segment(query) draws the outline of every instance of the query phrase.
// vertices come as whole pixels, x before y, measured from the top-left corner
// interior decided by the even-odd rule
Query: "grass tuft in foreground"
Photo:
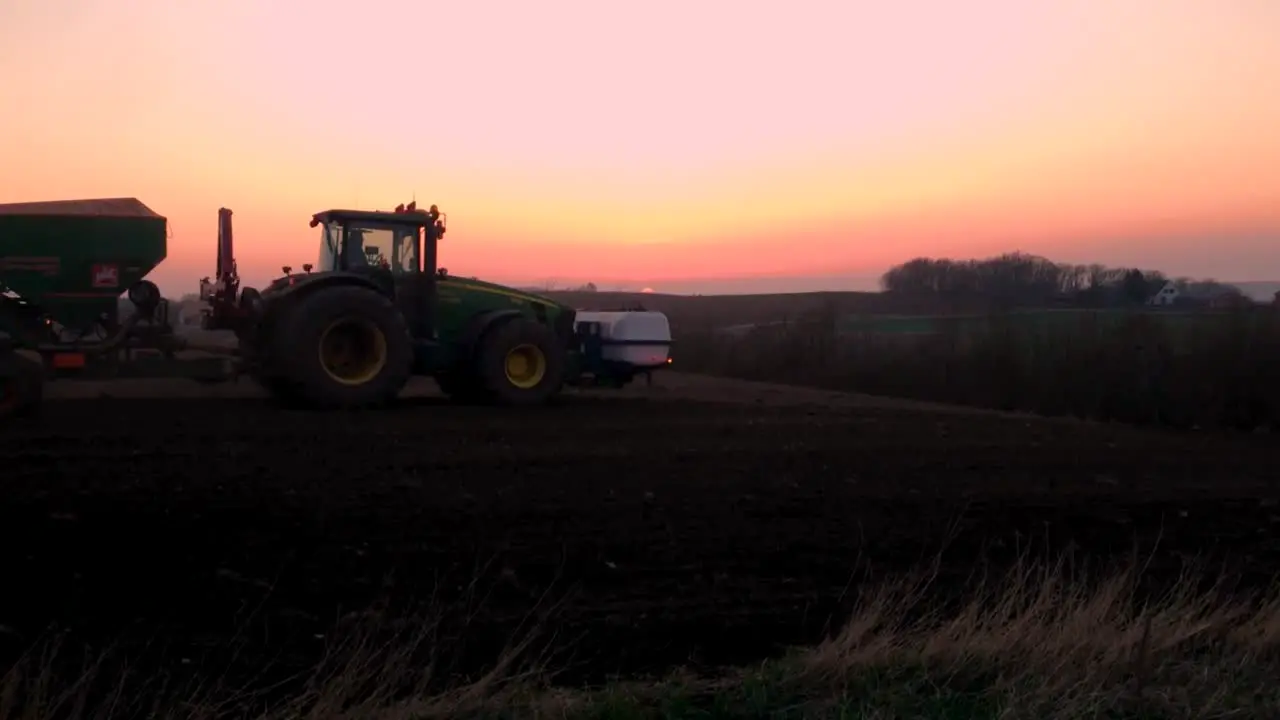
[[[175,688],[149,678],[104,677],[92,666],[70,681],[48,672],[50,655],[34,655],[0,681],[0,720],[137,717],[206,719],[223,717],[397,720],[415,718],[859,718],[876,719],[1029,718],[1033,719],[1280,717],[1280,596],[1228,596],[1223,586],[1200,590],[1201,575],[1188,572],[1184,582],[1155,601],[1141,602],[1136,591],[1137,571],[1122,572],[1100,583],[1073,582],[1063,568],[1023,565],[998,581],[979,585],[962,606],[947,611],[931,609],[929,581],[904,581],[863,594],[850,620],[827,642],[754,667],[700,677],[681,672],[657,681],[619,681],[604,688],[555,688],[551,671],[531,655],[531,642],[516,643],[485,676],[441,686],[433,667],[415,663],[426,636],[400,637],[401,642],[368,641],[383,634],[368,629],[355,634],[283,700],[265,701],[261,692],[208,684]]]

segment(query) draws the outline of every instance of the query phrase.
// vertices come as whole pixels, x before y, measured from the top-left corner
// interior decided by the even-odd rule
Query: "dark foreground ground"
[[[1163,435],[1109,426],[841,404],[699,402],[668,392],[652,399],[576,397],[558,407],[516,412],[452,407],[424,398],[378,415],[318,416],[279,411],[255,399],[99,399],[50,402],[41,421],[0,435],[0,661],[6,663],[52,628],[68,632],[73,643],[117,644],[149,662],[241,676],[273,660],[281,672],[314,663],[340,618],[387,601],[390,616],[431,606],[442,621],[440,642],[462,671],[483,663],[531,613],[544,612],[568,680],[661,670],[675,664],[744,663],[820,637],[869,577],[921,567],[944,550],[936,587],[940,597],[990,562],[1005,563],[1020,551],[1071,550],[1083,562],[1143,554],[1154,582],[1173,578],[1187,557],[1209,554],[1257,586],[1280,572],[1280,453],[1262,436],[1235,438]]]

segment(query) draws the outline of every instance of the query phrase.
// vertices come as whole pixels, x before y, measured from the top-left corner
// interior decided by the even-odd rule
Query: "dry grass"
[[[969,701],[1001,716],[1061,718],[1137,716],[1145,712],[1156,716],[1225,717],[1249,708],[1280,707],[1280,695],[1267,680],[1278,668],[1274,652],[1280,647],[1280,606],[1275,599],[1223,601],[1220,589],[1197,591],[1195,572],[1157,602],[1137,603],[1133,590],[1137,574],[1121,573],[1090,589],[1067,582],[1061,568],[1034,570],[1020,567],[1001,583],[984,588],[959,613],[910,620],[905,609],[919,606],[922,590],[913,586],[871,598],[840,634],[803,659],[804,675],[820,685],[844,687],[846,696],[884,668],[915,669],[914,676],[946,689],[942,697],[969,694]]]
[[[1038,326],[995,315],[985,323],[943,324],[940,333],[918,336],[843,332],[837,312],[816,313],[801,321],[759,329],[741,336],[710,333],[681,334],[675,351],[678,367],[693,372],[741,379],[803,385],[924,401],[1183,428],[1236,428],[1280,427],[1280,309],[1262,308],[1209,315],[1179,325],[1145,313],[1083,312],[1066,315],[1062,321]]]
[[[931,608],[929,578],[907,580],[864,594],[849,622],[829,641],[756,668],[730,671],[715,677],[674,676],[660,681],[620,682],[604,689],[554,689],[527,639],[514,644],[484,677],[442,686],[434,664],[418,661],[431,633],[420,630],[393,636],[368,626],[348,636],[289,697],[268,703],[249,689],[210,684],[169,688],[161,679],[102,674],[100,661],[69,682],[53,674],[51,654],[34,655],[0,681],[0,719],[153,717],[197,720],[228,717],[386,720],[475,717],[585,718],[837,717],[842,718],[1189,718],[1274,717],[1280,710],[1280,599],[1275,596],[1228,597],[1223,586],[1200,588],[1202,575],[1192,572],[1172,591],[1152,602],[1139,601],[1137,568],[1095,583],[1080,580],[1069,568],[1022,565],[997,581],[979,584],[965,605],[946,611]]]

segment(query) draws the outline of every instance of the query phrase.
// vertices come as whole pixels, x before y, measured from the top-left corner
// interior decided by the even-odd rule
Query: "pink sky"
[[[43,0],[3,3],[0,22],[0,202],[134,195],[171,221],[170,258],[152,275],[167,293],[194,292],[198,278],[212,272],[217,207],[233,208],[242,272],[254,284],[315,258],[317,239],[308,215],[327,207],[389,208],[414,196],[450,214],[441,263],[455,273],[511,282],[595,280],[603,284],[696,286],[697,279],[790,276],[821,290],[835,276],[873,277],[888,265],[916,255],[973,256],[1019,249],[1066,261],[1121,263],[1231,280],[1280,279],[1280,2],[1265,0],[926,1],[652,2],[310,2],[127,0]]]

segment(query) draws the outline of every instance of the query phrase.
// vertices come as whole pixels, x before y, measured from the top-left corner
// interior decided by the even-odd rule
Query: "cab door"
[[[421,228],[416,226],[403,226],[396,229],[396,236],[390,260],[397,307],[402,313],[414,339],[429,338],[431,333],[429,320],[430,316],[424,313],[424,289],[420,250],[421,244]]]

